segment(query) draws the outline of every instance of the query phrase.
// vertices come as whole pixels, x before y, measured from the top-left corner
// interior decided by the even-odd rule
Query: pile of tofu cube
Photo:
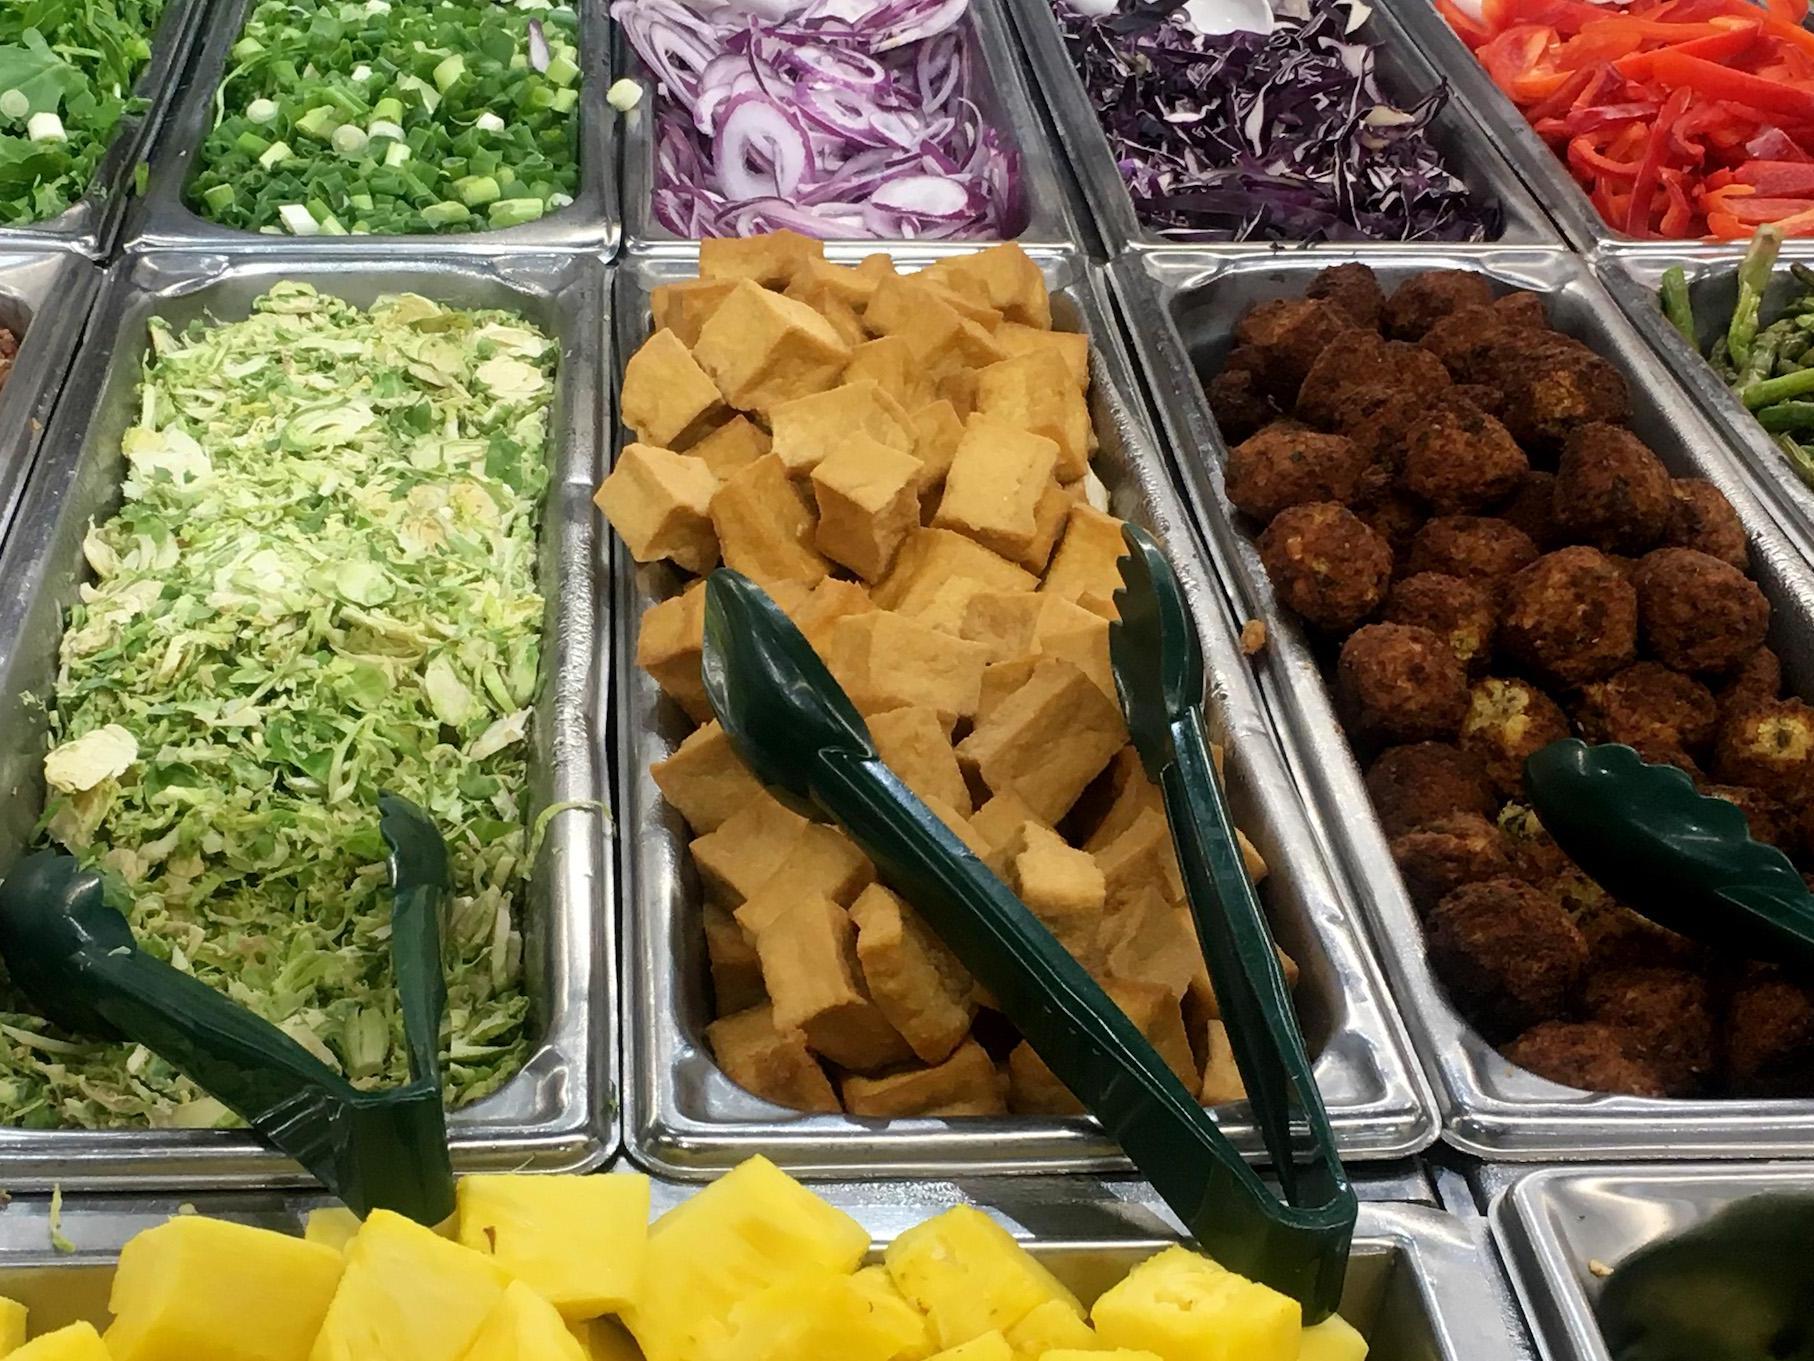
[[[825,261],[818,241],[782,234],[701,243],[700,276],[653,290],[654,334],[627,363],[619,409],[632,433],[596,499],[638,563],[665,562],[696,579],[723,563],[760,583],[799,627],[864,716],[880,755],[916,795],[1004,880],[1095,977],[1205,1104],[1243,1096],[1183,893],[1161,800],[1129,742],[1110,670],[1108,633],[1124,541],[1093,471],[1088,337],[1052,329],[1051,299],[1039,265],[1011,243],[901,273],[884,254],[847,266]],[[691,831],[716,1010],[706,1038],[723,1071],[743,1088],[788,1108],[879,1117],[1079,1113],[1082,1107],[999,1017],[975,1031],[989,998],[841,829],[807,820],[769,795],[740,762],[712,713],[701,680],[704,580],[693,579],[646,611],[636,660],[697,726],[652,775]],[[1265,863],[1245,846],[1256,880]]]

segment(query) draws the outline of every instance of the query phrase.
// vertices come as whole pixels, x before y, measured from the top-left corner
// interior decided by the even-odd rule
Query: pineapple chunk
[[[868,1301],[870,1308],[888,1321],[887,1326],[898,1330],[904,1341],[900,1350],[895,1353],[893,1361],[925,1361],[936,1349],[929,1322],[921,1312],[901,1294],[884,1266],[868,1266],[860,1270],[850,1279]]]
[[[794,1276],[736,1304],[730,1311],[728,1333],[703,1355],[711,1361],[892,1361],[924,1334],[924,1321],[902,1301],[903,1315],[890,1315],[874,1308],[869,1294],[852,1276],[822,1269]]]
[[[89,1322],[77,1322],[39,1337],[10,1354],[19,1361],[111,1361],[109,1353],[99,1334]]]
[[[614,1175],[476,1175],[463,1178],[457,1186],[458,1240],[468,1247],[491,1256],[513,1276],[534,1288],[571,1322],[620,1311],[634,1299],[640,1281],[647,1236],[650,1194],[648,1178],[634,1174]]]
[[[509,1282],[465,1353],[465,1361],[586,1361],[586,1355],[553,1305],[522,1280]]]
[[[1013,1239],[1005,1229],[971,1206],[958,1206],[900,1235],[884,1253],[888,1271],[901,1292],[930,1317],[940,1346],[951,1348],[987,1333],[1011,1328],[1041,1304],[1056,1300],[1081,1320],[1084,1311],[1075,1297]]]
[[[510,1277],[491,1259],[438,1236],[434,1232],[390,1211],[374,1210],[346,1250],[346,1269],[310,1355],[310,1361],[459,1361],[503,1295]]]
[[[28,1313],[27,1306],[10,1298],[0,1297],[0,1356],[5,1356],[17,1350],[26,1343],[28,1325]]]
[[[588,1361],[643,1361],[643,1354],[630,1335],[616,1319],[600,1318],[568,1324],[569,1331],[579,1343]]]
[[[1054,1299],[1040,1304],[1006,1332],[1005,1337],[1017,1361],[1040,1361],[1050,1351],[1065,1349],[1082,1351],[1099,1350],[1101,1345],[1090,1327],[1062,1301]]]
[[[181,1215],[133,1237],[123,1248],[113,1277],[109,1306],[114,1318],[104,1341],[114,1361],[305,1361],[341,1278],[344,1262],[339,1252],[285,1234],[196,1215]]]
[[[1169,1248],[1143,1263],[1097,1301],[1091,1315],[1100,1338],[1110,1346],[1154,1351],[1164,1361],[1297,1361],[1301,1331],[1301,1309],[1295,1300],[1230,1272],[1205,1257],[1181,1247]]]
[[[313,1209],[306,1218],[303,1237],[306,1241],[330,1248],[342,1254],[361,1227],[361,1221],[353,1211],[343,1207]]]
[[[965,1342],[936,1354],[930,1361],[1013,1361],[1012,1352],[1002,1332],[992,1330],[977,1336]]]
[[[1061,1348],[1045,1352],[1039,1361],[1163,1361],[1160,1357],[1150,1351],[1115,1348],[1107,1350],[1092,1348],[1077,1349]]]
[[[726,1333],[728,1315],[735,1304],[795,1275],[815,1269],[852,1273],[869,1247],[869,1234],[853,1219],[817,1197],[759,1155],[748,1160],[660,1218],[649,1231],[643,1282],[633,1307],[623,1311],[623,1319],[651,1361],[692,1361]]]
[[[1369,1349],[1368,1344],[1359,1332],[1338,1315],[1331,1315],[1320,1323],[1303,1329],[1298,1361],[1364,1361]]]

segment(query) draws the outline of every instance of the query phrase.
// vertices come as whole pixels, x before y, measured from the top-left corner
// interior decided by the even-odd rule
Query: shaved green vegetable
[[[124,434],[124,505],[83,544],[95,576],[70,614],[51,711],[44,833],[102,870],[111,900],[126,911],[142,946],[261,1013],[363,1086],[407,1076],[387,950],[389,902],[376,796],[390,788],[429,811],[449,842],[455,891],[444,931],[449,1023],[443,1073],[455,1105],[497,1089],[522,1063],[531,1040],[516,916],[531,858],[527,755],[543,606],[534,575],[556,346],[510,312],[449,310],[408,293],[379,299],[368,312],[289,282],[273,289],[244,321],[174,330],[154,321],[136,424]],[[228,1125],[230,1114],[147,1050],[68,1037],[23,1010],[0,1015],[0,1121],[31,1126]]]
[[[261,0],[250,13],[217,97],[217,118],[185,194],[193,211],[227,227],[302,235],[433,233],[514,226],[570,204],[578,186],[577,19],[573,10],[536,0],[501,5],[494,0]],[[489,198],[463,196],[461,185],[491,184]],[[545,39],[546,53],[532,41],[537,27]]]

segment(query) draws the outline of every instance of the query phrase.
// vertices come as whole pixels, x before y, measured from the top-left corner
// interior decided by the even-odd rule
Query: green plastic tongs
[[[23,859],[0,885],[0,952],[12,981],[49,1020],[74,1033],[145,1045],[238,1114],[257,1135],[304,1167],[360,1215],[384,1207],[430,1225],[444,1221],[455,1207],[439,1070],[439,1034],[446,998],[440,955],[440,908],[448,887],[448,852],[434,824],[411,802],[388,793],[379,795],[380,831],[389,847],[392,890],[391,948],[411,1081],[383,1091],[359,1091],[289,1036],[213,988],[139,949],[125,917],[104,903],[101,878],[64,853],[42,850]]]
[[[1284,1193],[1283,1201],[1258,1177],[1140,1032],[1035,916],[881,761],[859,714],[799,631],[755,583],[724,568],[707,581],[703,677],[710,703],[740,756],[778,796],[837,821],[961,959],[1060,1080],[1087,1106],[1202,1245],[1223,1265],[1298,1299],[1307,1323],[1320,1321],[1339,1305],[1356,1211],[1272,945],[1214,775],[1198,710],[1205,681],[1199,645],[1170,566],[1149,537],[1129,526],[1110,655],[1131,734],[1150,777],[1161,787],[1189,900],[1239,1068]]]

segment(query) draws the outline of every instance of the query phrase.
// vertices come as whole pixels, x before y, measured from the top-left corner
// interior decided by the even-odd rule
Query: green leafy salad
[[[428,810],[450,845],[454,892],[443,936],[449,1000],[445,1080],[455,1105],[497,1089],[522,1063],[531,1040],[516,914],[530,864],[527,753],[543,608],[534,577],[556,345],[510,312],[449,310],[410,293],[381,298],[366,312],[299,283],[279,284],[241,322],[152,327],[136,424],[124,434],[124,505],[83,543],[94,576],[68,618],[51,712],[44,833],[97,867],[145,947],[263,1015],[363,1086],[407,1077],[388,958],[389,892],[375,798],[388,787]],[[30,1126],[231,1125],[226,1110],[143,1048],[75,1040],[17,1010],[0,1016],[0,1122]]]
[[[84,195],[123,118],[143,109],[130,93],[151,55],[151,37],[166,6],[166,0],[0,0],[0,225],[30,224],[59,216]]]
[[[227,227],[297,235],[419,234],[517,226],[571,203],[578,181],[577,143],[579,83],[577,20],[574,10],[535,0],[260,0],[250,13],[216,98],[218,114],[186,193],[192,210]]]

